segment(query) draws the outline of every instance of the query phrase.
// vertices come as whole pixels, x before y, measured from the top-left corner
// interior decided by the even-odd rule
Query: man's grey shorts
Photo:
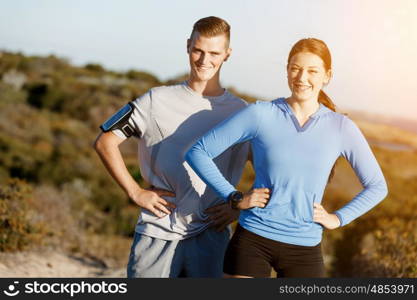
[[[135,233],[134,240],[132,245],[127,268],[127,274],[128,278],[152,278],[185,277],[200,277],[209,278],[222,277],[223,273],[223,264],[224,256],[230,237],[230,230],[228,228],[221,232],[216,232],[213,228],[208,228],[196,236],[181,240],[167,241],[147,236],[139,233]]]

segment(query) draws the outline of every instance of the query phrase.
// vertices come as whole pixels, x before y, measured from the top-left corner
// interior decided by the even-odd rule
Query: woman
[[[242,110],[204,135],[186,154],[186,160],[201,178],[224,199],[240,210],[239,224],[226,252],[224,267],[225,277],[269,277],[272,266],[281,277],[324,277],[325,273],[320,244],[323,228],[332,229],[345,225],[369,210],[381,201],[387,195],[387,186],[381,170],[370,148],[360,130],[348,117],[335,112],[335,105],[321,89],[328,84],[332,74],[330,53],[325,43],[317,39],[310,38],[298,41],[293,47],[288,57],[287,74],[291,97],[279,98],[270,102],[257,102]],[[252,191],[243,194],[225,180],[212,160],[230,146],[248,140],[251,144],[256,176]],[[321,205],[324,190],[336,160],[340,155],[347,159],[364,187],[362,191],[343,207],[333,213],[328,213]]]

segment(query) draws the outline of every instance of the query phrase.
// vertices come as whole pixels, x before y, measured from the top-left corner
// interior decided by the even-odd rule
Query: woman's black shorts
[[[284,243],[265,238],[249,231],[245,229],[238,224],[235,232],[230,242],[225,255],[224,266],[223,272],[230,275],[241,275],[253,277],[270,277],[272,267],[276,271],[278,277],[325,277],[323,258],[321,250],[321,244],[314,246],[301,246]]]

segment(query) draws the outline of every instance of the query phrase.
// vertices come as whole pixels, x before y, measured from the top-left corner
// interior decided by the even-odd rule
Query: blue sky
[[[227,86],[233,86],[239,90],[255,95],[264,100],[270,100],[279,96],[289,96],[285,67],[288,53],[292,45],[298,40],[305,37],[315,37],[324,40],[330,48],[333,58],[333,78],[326,90],[338,106],[343,109],[353,109],[417,119],[417,81],[414,74],[417,67],[417,0],[348,0],[314,0],[200,1],[175,0],[171,1],[95,0],[82,1],[46,0],[2,0],[0,6],[0,49],[40,55],[54,54],[68,59],[75,64],[80,65],[90,62],[100,63],[108,68],[123,71],[133,68],[149,71],[164,80],[189,71],[185,45],[194,22],[204,16],[215,15],[226,19],[232,26],[232,57],[223,67],[222,82]]]

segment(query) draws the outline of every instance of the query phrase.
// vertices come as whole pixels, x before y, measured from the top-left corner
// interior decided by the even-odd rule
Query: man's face
[[[223,62],[227,60],[232,50],[228,46],[228,41],[226,35],[220,35],[212,37],[206,37],[201,35],[196,31],[191,38],[187,42],[187,51],[189,55],[189,59],[191,71],[191,79],[198,81],[208,81],[214,77],[218,72]]]

